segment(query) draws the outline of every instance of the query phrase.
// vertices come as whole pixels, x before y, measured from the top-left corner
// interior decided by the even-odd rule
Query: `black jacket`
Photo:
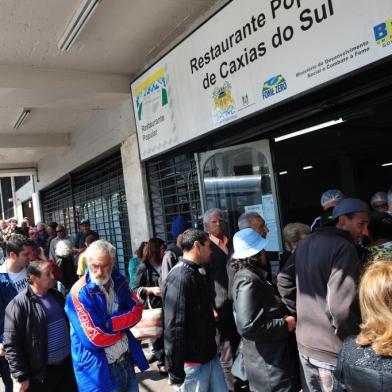
[[[386,392],[392,391],[392,357],[388,356],[378,356],[370,346],[363,347],[358,345],[355,341],[355,335],[345,340],[343,347],[339,355],[337,366],[335,373],[334,388],[334,392]]]
[[[148,308],[147,301],[147,294],[143,291],[138,291],[139,288],[144,287],[160,287],[160,275],[158,271],[148,261],[144,261],[139,264],[135,274],[134,281],[134,285],[133,290],[138,293],[140,299],[144,305],[145,308]],[[158,308],[162,307],[162,298],[152,295],[150,297],[150,303],[152,308]]]
[[[286,262],[282,267],[280,271],[277,276],[277,287],[283,303],[285,304],[291,315],[296,316],[296,274],[295,269],[294,258],[292,254],[286,261]]]
[[[244,345],[243,350],[245,365],[251,390],[255,391],[276,392],[289,392],[298,391],[297,370],[295,366],[294,354],[288,340],[289,335],[287,324],[283,318],[289,312],[281,301],[274,286],[267,281],[265,271],[260,267],[253,267],[252,269],[244,268],[238,271],[234,277],[232,292],[236,321],[239,333],[243,337]]]
[[[210,262],[207,267],[206,270],[212,285],[214,301],[214,306],[218,313],[221,319],[227,317],[232,318],[232,302],[229,296],[229,280],[227,268],[230,260],[233,249],[231,240],[227,245],[229,253],[228,255],[223,251],[216,244],[211,241],[210,246],[212,252],[210,258]]]
[[[181,249],[174,243],[168,246],[163,257],[162,264],[162,268],[160,276],[160,286],[163,288],[164,283],[168,274],[172,268],[176,265],[179,259],[183,254]]]
[[[196,265],[181,257],[176,266],[171,270],[166,279],[163,292],[164,314],[164,343],[167,367],[171,381],[178,383],[182,383],[185,377],[184,368],[184,362],[200,363],[204,364],[208,362],[216,355],[215,331],[215,323],[213,317],[212,295],[205,275],[201,273]]]
[[[4,327],[4,346],[11,373],[20,381],[33,378],[42,381],[45,376],[47,361],[47,321],[45,312],[37,297],[29,286],[16,296],[7,306]],[[65,302],[63,296],[53,289],[49,291],[63,308]]]
[[[359,310],[357,298],[357,286],[360,270],[360,263],[357,251],[352,241],[350,233],[333,227],[323,227],[300,241],[293,256],[296,270],[297,295],[296,299],[297,317],[297,325],[296,334],[299,351],[308,357],[331,364],[336,366],[337,358],[344,339],[358,333],[359,317]]]
[[[57,256],[56,261],[56,262],[62,273],[62,277],[60,281],[68,291],[72,288],[73,284],[78,280],[75,270],[74,262],[72,256],[63,256],[61,257]]]

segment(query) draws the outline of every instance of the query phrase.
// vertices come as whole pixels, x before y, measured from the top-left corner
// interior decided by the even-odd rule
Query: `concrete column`
[[[15,183],[15,177],[11,177],[11,186],[12,192],[13,208],[14,212],[13,216],[17,219],[18,219],[17,202],[16,196]]]
[[[35,175],[31,176],[31,177],[33,185],[33,192],[31,195],[33,208],[34,216],[34,221],[35,223],[42,222],[43,220],[42,216],[42,212],[40,200],[39,193],[37,190],[36,180],[36,176]]]
[[[0,196],[1,210],[2,214],[1,219],[3,220],[5,219],[4,208],[3,200],[2,187],[1,180],[0,183]]]
[[[121,147],[122,162],[127,202],[130,229],[132,248],[133,252],[136,251],[141,242],[147,240],[152,237],[153,232],[152,227],[147,183],[144,165],[139,158],[139,152],[136,134],[133,134],[124,141]]]

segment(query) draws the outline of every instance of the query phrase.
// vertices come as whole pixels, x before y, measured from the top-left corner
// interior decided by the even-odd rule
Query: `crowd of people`
[[[4,259],[0,269],[0,371],[6,392],[43,391],[120,392],[139,391],[135,366],[143,373],[156,360],[158,369],[175,391],[190,392],[252,391],[257,392],[297,392],[390,391],[392,385],[392,193],[377,192],[368,203],[358,199],[346,197],[338,190],[327,190],[321,197],[321,215],[310,225],[296,222],[287,224],[283,230],[286,251],[282,256],[278,267],[269,260],[267,249],[269,230],[263,217],[254,212],[244,213],[238,219],[238,230],[231,239],[227,235],[224,211],[213,208],[203,214],[203,230],[191,227],[191,223],[182,215],[175,216],[172,222],[173,243],[168,245],[159,237],[143,241],[128,264],[128,277],[123,276],[116,267],[116,248],[92,231],[88,219],[80,220],[80,231],[74,240],[68,237],[64,226],[56,223],[18,226],[14,220],[0,222]],[[141,345],[132,332],[147,313],[144,309],[162,309],[162,331],[149,340],[149,352],[146,356]]]

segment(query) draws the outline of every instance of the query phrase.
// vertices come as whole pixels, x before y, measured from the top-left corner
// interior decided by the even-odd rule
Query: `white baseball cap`
[[[235,259],[241,259],[245,258],[250,257],[258,253],[265,248],[267,244],[267,240],[261,236],[254,230],[251,228],[246,228],[239,231],[234,235],[233,239],[234,253],[232,257]]]

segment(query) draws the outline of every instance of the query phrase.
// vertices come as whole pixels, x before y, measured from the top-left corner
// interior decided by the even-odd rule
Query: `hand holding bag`
[[[130,330],[136,339],[141,340],[153,339],[157,339],[162,336],[163,332],[162,319],[162,308],[152,308],[151,306],[149,296],[147,298],[148,309],[144,309],[143,311],[141,320],[132,328]]]

